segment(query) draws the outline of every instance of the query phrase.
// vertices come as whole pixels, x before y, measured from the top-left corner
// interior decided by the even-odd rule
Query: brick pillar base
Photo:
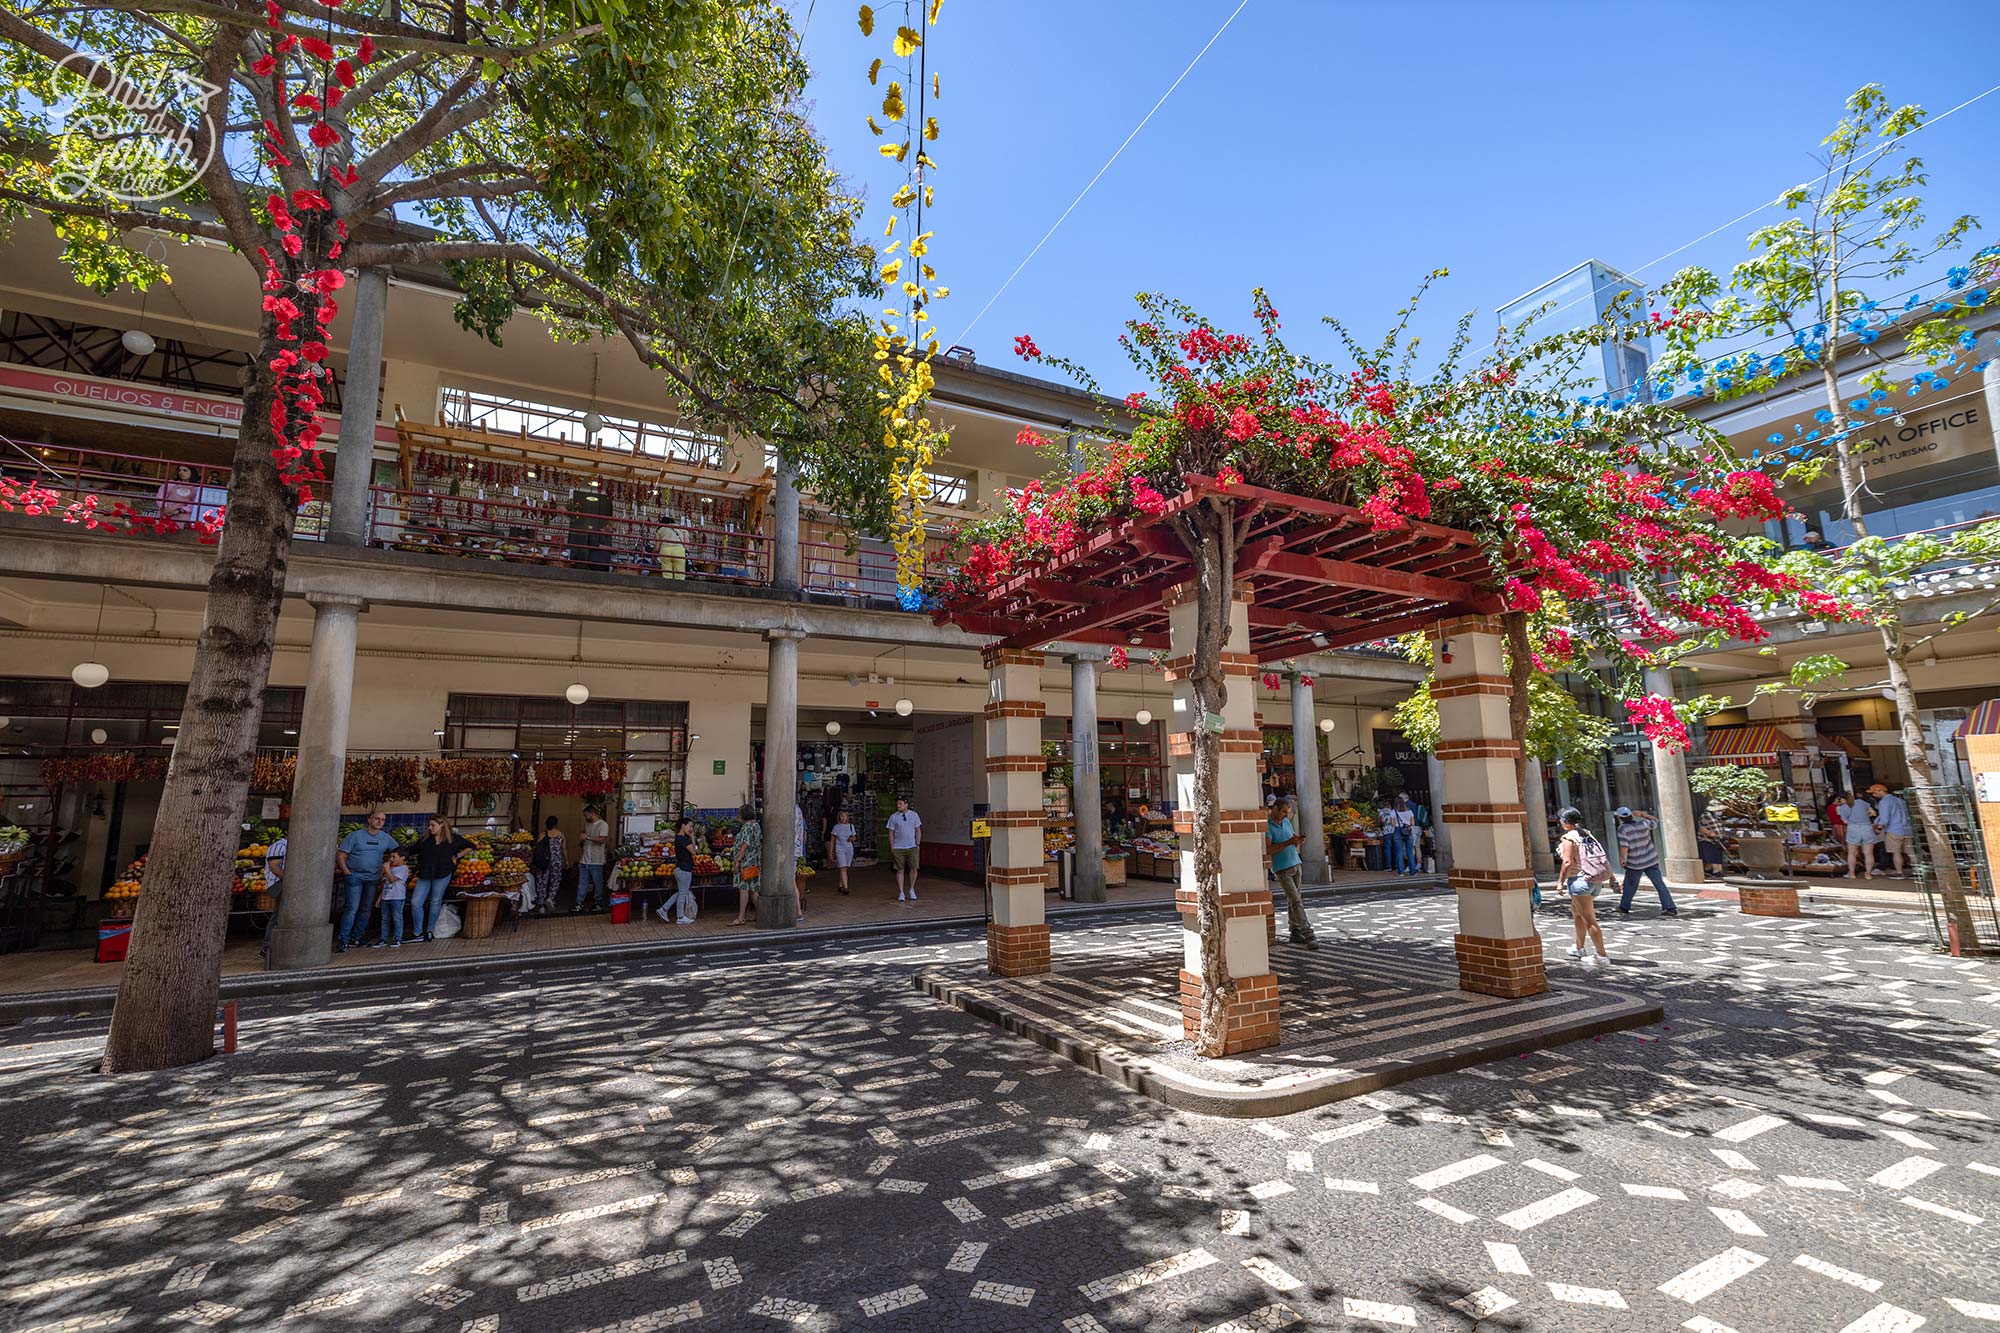
[[[1742,914],[1779,917],[1798,917],[1802,915],[1796,889],[1788,886],[1779,888],[1761,888],[1739,883],[1735,886],[1739,896],[1739,907]]]
[[[1265,911],[1267,947],[1274,946],[1277,940],[1275,924],[1276,912],[1274,904]]]
[[[988,928],[989,956],[989,972],[993,975],[1006,977],[1045,974],[1051,970],[1050,931],[1046,923],[1038,923],[1013,927],[991,924]]]
[[[1276,1046],[1279,1042],[1279,999],[1277,979],[1273,973],[1238,978],[1236,998],[1225,1005],[1223,1016],[1225,1031],[1221,1051],[1224,1056]],[[1203,983],[1200,975],[1181,969],[1180,974],[1180,991],[1184,1036],[1191,1041],[1200,1041]]]
[[[1548,991],[1541,940],[1537,936],[1509,939],[1484,938],[1460,934],[1454,937],[1462,990],[1508,998],[1520,998]]]

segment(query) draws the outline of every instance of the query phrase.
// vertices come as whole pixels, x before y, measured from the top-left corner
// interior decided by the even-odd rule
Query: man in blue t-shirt
[[[1892,794],[1886,784],[1877,782],[1868,789],[1875,802],[1874,828],[1882,835],[1884,852],[1893,860],[1893,878],[1904,878],[1906,874],[1906,858],[1910,856],[1913,830],[1908,805],[1902,798]]]
[[[399,844],[385,831],[386,815],[378,811],[368,814],[365,828],[349,833],[340,843],[336,855],[336,866],[341,888],[341,913],[334,940],[334,952],[344,952],[349,945],[358,944],[365,934],[373,914],[374,892],[385,856]]]
[[[1292,801],[1281,797],[1271,807],[1267,824],[1267,837],[1274,876],[1285,897],[1290,941],[1310,949],[1318,948],[1312,927],[1306,917],[1300,891],[1302,837],[1294,830]]]

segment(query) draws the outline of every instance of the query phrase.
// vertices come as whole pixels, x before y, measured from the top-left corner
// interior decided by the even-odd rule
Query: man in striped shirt
[[[1642,874],[1650,878],[1658,893],[1663,916],[1677,916],[1677,909],[1664,879],[1659,851],[1653,830],[1653,817],[1648,813],[1621,806],[1615,812],[1618,842],[1624,871],[1622,895],[1617,911],[1628,915]]]

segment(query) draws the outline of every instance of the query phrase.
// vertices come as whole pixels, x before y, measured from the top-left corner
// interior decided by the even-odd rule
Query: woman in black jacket
[[[415,882],[410,905],[410,921],[415,940],[432,941],[446,891],[454,875],[457,855],[475,845],[454,832],[441,814],[428,819],[425,836],[410,847],[415,863]]]

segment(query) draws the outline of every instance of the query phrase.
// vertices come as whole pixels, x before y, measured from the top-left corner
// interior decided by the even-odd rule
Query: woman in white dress
[[[837,821],[831,830],[835,864],[838,871],[837,893],[845,896],[849,893],[849,869],[852,865],[855,847],[856,831],[847,808],[841,807]]]

